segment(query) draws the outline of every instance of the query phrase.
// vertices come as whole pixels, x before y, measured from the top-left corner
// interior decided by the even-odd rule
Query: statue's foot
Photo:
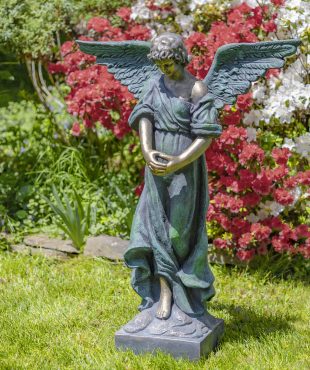
[[[169,318],[171,314],[172,296],[170,288],[168,284],[165,279],[161,277],[160,279],[160,283],[161,289],[160,298],[157,309],[156,316],[159,319],[167,319]]]

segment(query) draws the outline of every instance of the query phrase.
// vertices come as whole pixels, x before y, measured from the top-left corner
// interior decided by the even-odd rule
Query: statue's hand
[[[149,150],[151,151],[144,152],[143,154],[147,165],[151,170],[153,174],[161,176],[164,175],[167,165],[167,163],[163,163],[159,161],[158,160],[159,157],[167,161],[167,159],[163,157],[167,156],[163,153],[155,150]]]
[[[184,166],[186,164],[183,159],[179,156],[173,156],[162,153],[158,156],[161,158],[167,161],[166,166],[164,170],[160,172],[159,176],[164,176],[174,172],[178,170]]]

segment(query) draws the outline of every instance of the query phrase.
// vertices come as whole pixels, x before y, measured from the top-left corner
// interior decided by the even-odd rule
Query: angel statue
[[[124,256],[126,264],[132,269],[132,287],[141,297],[140,313],[116,334],[116,343],[118,347],[132,348],[135,352],[150,351],[158,348],[174,355],[198,358],[214,348],[223,332],[223,320],[216,319],[207,312],[206,302],[214,296],[214,278],[207,260],[208,242],[206,227],[206,215],[209,201],[207,169],[204,153],[214,139],[221,135],[221,126],[218,120],[218,111],[226,104],[233,105],[238,95],[246,93],[253,82],[264,76],[269,68],[281,68],[284,64],[284,58],[295,53],[299,40],[288,40],[268,42],[229,44],[218,49],[208,74],[203,81],[198,80],[185,69],[189,61],[189,56],[180,35],[164,32],[150,42],[138,41],[104,42],[77,41],[82,52],[97,56],[96,62],[107,66],[109,72],[132,92],[139,101],[129,117],[129,125],[139,132],[143,156],[146,163],[145,174],[145,185],[136,210],[132,226],[129,246]]]

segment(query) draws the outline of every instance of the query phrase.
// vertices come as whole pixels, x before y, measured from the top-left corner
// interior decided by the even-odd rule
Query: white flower
[[[278,26],[282,27],[282,33],[285,34],[287,28],[289,34],[291,39],[294,35],[294,37],[299,36],[305,31],[308,26],[309,22],[310,14],[310,3],[305,1],[295,0],[286,1],[284,6],[279,8],[278,15],[276,22]]]
[[[254,110],[252,110],[244,115],[243,122],[246,125],[250,125],[255,124],[253,125],[258,126],[260,121],[261,120],[263,119],[262,112],[258,110],[252,109]]]
[[[247,140],[248,142],[255,141],[256,141],[257,134],[257,130],[256,129],[252,127],[248,127],[247,129],[246,127],[247,135]]]
[[[193,16],[191,15],[186,15],[180,14],[175,17],[175,21],[179,24],[182,30],[186,32],[191,32],[193,28]]]
[[[269,215],[269,214],[268,210],[264,209],[261,209],[257,211],[257,214],[258,220],[262,220],[266,219]]]
[[[255,8],[258,6],[266,5],[270,5],[270,0],[231,0],[233,1],[228,1],[228,6],[229,4],[230,8],[234,8],[241,5],[241,4],[245,3],[250,7]]]
[[[265,203],[261,203],[260,205],[260,209],[257,213],[258,215],[261,210],[261,216],[266,218],[269,215],[277,216],[284,210],[284,206],[275,201],[266,201]],[[265,217],[266,213],[268,215]]]
[[[296,145],[295,147],[295,151],[302,156],[310,160],[310,133],[307,133],[303,135],[296,138],[295,141]]]
[[[290,193],[294,198],[293,203],[289,206],[291,207],[295,205],[295,204],[301,196],[302,192],[300,187],[297,186],[297,187],[293,189]]]
[[[255,99],[258,104],[262,103],[265,97],[266,92],[266,88],[263,84],[259,83],[254,83],[252,87],[252,95],[254,99]]]
[[[194,0],[190,1],[189,7],[191,11],[193,11],[198,7],[202,5],[215,3],[215,1],[213,0]]]
[[[246,216],[247,221],[249,221],[251,223],[255,223],[259,221],[259,217],[252,213]]]
[[[294,149],[296,147],[295,143],[292,139],[286,138],[284,140],[284,145],[283,143],[282,148],[288,148],[290,150]]]
[[[150,9],[146,6],[144,1],[142,0],[138,0],[135,5],[131,7],[131,19],[135,20],[136,19],[147,20],[151,18],[151,13]]]

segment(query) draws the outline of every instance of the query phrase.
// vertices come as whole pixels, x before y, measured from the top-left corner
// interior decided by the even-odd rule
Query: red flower
[[[97,17],[93,17],[88,21],[87,28],[89,30],[93,29],[95,31],[99,33],[101,33],[105,31],[111,27],[111,23],[105,18]]]
[[[298,249],[298,252],[302,254],[304,258],[309,259],[310,259],[310,243],[307,244],[309,245],[304,244],[300,245]]]
[[[251,233],[246,233],[242,235],[238,240],[238,244],[241,248],[245,248],[253,242],[253,238]]]
[[[135,188],[135,195],[139,197],[141,196],[144,186],[144,183],[142,183]]]
[[[251,106],[253,103],[252,93],[250,92],[246,93],[248,94],[239,95],[237,101],[237,107],[242,110],[247,111],[248,111]]]
[[[224,117],[223,115],[223,120],[224,124],[229,125],[236,125],[240,124],[241,120],[242,117],[240,112],[238,111],[234,112],[230,110],[229,112],[225,112]]]
[[[251,226],[251,234],[252,232],[254,236],[257,241],[263,241],[263,240],[268,238],[271,232],[271,229],[267,226],[265,226],[259,223],[253,223]]]
[[[283,205],[287,205],[291,204],[294,200],[294,198],[287,190],[283,189],[276,189],[273,193],[273,195],[276,201],[281,204]]]
[[[274,148],[271,153],[272,157],[273,157],[277,164],[282,165],[286,165],[289,157],[291,156],[291,153],[289,149],[287,148]]]
[[[265,77],[267,79],[271,79],[269,78],[273,76],[276,77],[279,75],[280,72],[280,69],[278,69],[272,68],[274,69],[270,69],[266,72]]]
[[[280,6],[284,4],[285,2],[285,0],[271,0],[271,4],[272,3],[276,6]]]
[[[250,143],[243,143],[243,148],[239,156],[240,163],[244,165],[249,161],[255,159],[261,164],[264,158],[264,152],[258,145],[253,143],[249,144]]]
[[[141,25],[132,25],[125,33],[127,39],[132,40],[130,39],[139,40],[147,40],[149,39],[151,35],[149,29]]]
[[[230,247],[230,244],[229,246],[228,241],[220,238],[215,238],[217,239],[214,239],[212,244],[217,248],[220,249],[226,249]]]
[[[261,196],[254,192],[250,192],[242,196],[242,199],[245,207],[255,207],[261,200]]]
[[[63,64],[60,62],[56,62],[58,63],[49,63],[48,66],[48,71],[53,74],[63,73],[63,74],[67,72],[67,67]]]
[[[270,227],[273,231],[280,231],[284,229],[284,223],[277,217],[271,217],[262,221],[262,225],[263,224]]]
[[[270,192],[272,183],[268,178],[265,173],[261,173],[263,174],[259,174],[256,179],[252,182],[252,186],[253,190],[260,194],[265,195],[269,194]]]
[[[78,137],[79,136],[81,132],[81,128],[79,123],[78,122],[74,122],[76,123],[73,123],[71,130],[71,134],[74,136]]]
[[[242,261],[248,261],[252,260],[255,254],[255,250],[253,249],[249,250],[238,250],[236,254],[238,258]]]
[[[281,253],[288,251],[292,248],[292,244],[290,243],[282,237],[278,236],[274,236],[272,239],[272,245],[275,251]]]
[[[73,41],[67,41],[63,43],[60,49],[62,57],[66,56],[69,53],[73,51],[74,51],[74,46],[76,46],[75,42]]]
[[[310,229],[307,225],[303,224],[302,224],[297,227],[296,227],[295,231],[297,235],[298,239],[306,238],[310,238]]]
[[[130,8],[126,7],[122,7],[117,11],[116,15],[123,19],[126,22],[130,22],[131,10]]]
[[[262,24],[262,29],[267,32],[275,32],[277,30],[277,26],[275,22],[273,21],[275,20],[271,20],[267,22]]]

